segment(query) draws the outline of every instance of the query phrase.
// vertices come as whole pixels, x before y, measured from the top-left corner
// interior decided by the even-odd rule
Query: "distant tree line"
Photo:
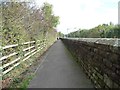
[[[87,30],[89,29],[79,29],[78,31],[72,32],[65,36],[71,37],[74,38],[72,37],[79,38],[120,38],[120,26],[119,25],[115,25],[110,22],[110,24],[106,24],[98,25],[97,27]]]

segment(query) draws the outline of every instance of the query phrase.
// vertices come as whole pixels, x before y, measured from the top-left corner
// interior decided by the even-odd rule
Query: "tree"
[[[106,24],[99,25],[91,29],[87,30],[85,29],[78,31],[73,32],[68,34],[69,37],[74,37],[79,38],[77,37],[82,38],[120,38],[120,26],[116,25],[114,25],[111,21],[110,25]]]

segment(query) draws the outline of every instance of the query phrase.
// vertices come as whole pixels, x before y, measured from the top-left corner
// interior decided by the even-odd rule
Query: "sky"
[[[75,31],[79,29],[89,29],[94,27],[100,24],[106,23],[104,24],[109,24],[109,22],[113,22],[114,24],[118,24],[118,3],[120,0],[35,0],[36,4],[39,6],[43,5],[44,2],[47,2],[53,5],[53,12],[55,15],[60,17],[60,23],[57,27],[57,31],[59,31],[65,34],[67,34],[67,33]]]

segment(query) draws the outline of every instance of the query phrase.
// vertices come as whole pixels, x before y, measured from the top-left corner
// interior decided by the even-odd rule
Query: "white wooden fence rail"
[[[11,53],[8,55],[7,55],[0,57],[0,64],[1,62],[2,64],[2,66],[0,66],[0,72],[2,69],[2,74],[1,72],[0,76],[2,76],[6,74],[12,70],[17,66],[23,62],[24,61],[28,59],[39,51],[46,47],[46,40],[42,41],[33,41],[27,42],[20,44],[8,45],[0,48],[3,50],[16,47],[20,47],[18,46],[21,45],[24,47],[24,45],[28,45],[29,47],[23,49],[22,52],[25,54],[22,56],[18,56],[15,60],[10,60],[12,61],[5,64],[4,64],[2,63],[4,60],[8,60],[7,59],[18,54],[19,55],[19,52],[15,52]],[[7,66],[8,68],[4,70],[4,68],[6,68]],[[39,42],[41,43],[38,43]]]

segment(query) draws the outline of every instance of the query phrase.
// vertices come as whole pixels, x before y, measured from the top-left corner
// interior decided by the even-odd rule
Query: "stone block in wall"
[[[104,81],[109,88],[112,88],[113,84],[113,80],[112,82],[111,80],[105,73],[104,76]]]
[[[113,83],[113,88],[120,88],[118,84],[117,83]]]

